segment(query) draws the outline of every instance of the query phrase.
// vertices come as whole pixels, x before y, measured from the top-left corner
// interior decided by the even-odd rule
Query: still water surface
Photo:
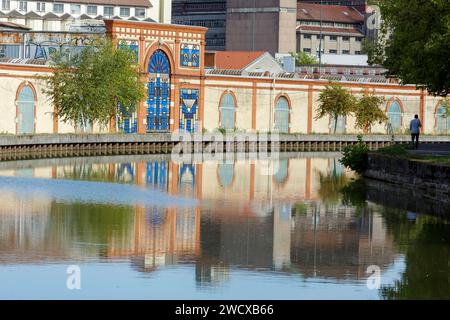
[[[344,170],[333,153],[284,154],[278,162],[239,160],[234,162],[202,161],[191,164],[171,162],[170,156],[140,156],[54,159],[0,163],[0,299],[251,299],[375,299],[450,298],[450,228],[447,220],[397,207],[382,194],[377,197],[367,196],[365,184],[353,181],[352,174]],[[67,290],[67,267],[78,265],[81,271],[81,290]],[[368,283],[368,266],[378,266],[380,271],[380,289],[373,289],[376,279]]]

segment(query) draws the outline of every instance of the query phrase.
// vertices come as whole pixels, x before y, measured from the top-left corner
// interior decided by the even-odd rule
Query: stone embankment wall
[[[370,153],[368,157],[368,169],[363,176],[368,178],[393,183],[399,185],[403,188],[411,189],[427,198],[439,201],[448,202],[450,198],[450,165],[432,163],[408,159],[400,157]]]

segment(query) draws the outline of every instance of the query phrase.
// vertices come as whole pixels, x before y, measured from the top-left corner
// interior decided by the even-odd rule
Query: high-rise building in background
[[[226,50],[257,51],[267,51],[272,54],[279,53],[287,53],[296,51],[295,39],[295,35],[297,8],[297,0],[227,0],[227,7]]]
[[[226,10],[227,0],[172,0],[172,23],[186,25],[207,27],[208,31],[206,35],[206,48],[209,50],[217,50],[221,51],[225,49],[226,40],[225,36],[226,32]]]

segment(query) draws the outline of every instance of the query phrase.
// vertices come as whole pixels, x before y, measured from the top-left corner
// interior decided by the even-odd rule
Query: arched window
[[[148,88],[147,113],[147,131],[162,130],[169,130],[170,100],[170,72],[171,72],[169,59],[163,50],[157,49],[152,55],[148,65],[149,81],[147,86]]]
[[[446,134],[450,132],[450,118],[447,114],[446,106],[442,105],[440,106],[439,106],[436,112],[436,133],[442,134]]]
[[[389,121],[392,126],[393,132],[397,132],[401,130],[402,116],[401,109],[398,101],[393,101],[389,107],[388,111],[388,115]]]
[[[282,96],[278,100],[276,104],[275,113],[275,130],[281,133],[288,133],[289,131],[289,103],[287,99],[287,98]]]
[[[235,128],[235,101],[233,96],[231,93],[228,93],[224,94],[221,100],[220,110],[221,118],[221,127],[225,129],[230,130]]]
[[[35,105],[35,98],[33,90],[29,85],[25,85],[20,91],[18,95],[17,105],[18,109],[18,134],[34,134]]]
[[[218,170],[219,182],[221,186],[225,189],[229,188],[231,185],[233,181],[234,173],[234,164],[231,164],[225,163],[223,164],[219,164]]]
[[[340,115],[337,119],[337,123],[333,117],[331,119],[331,133],[341,134],[345,134],[346,132],[346,120],[345,116]],[[336,129],[335,131],[335,127],[336,125]]]

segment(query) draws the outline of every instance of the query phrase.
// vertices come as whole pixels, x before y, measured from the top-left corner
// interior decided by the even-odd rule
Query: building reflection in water
[[[134,268],[142,272],[150,272],[168,265],[194,264],[197,286],[206,287],[219,285],[229,279],[231,269],[240,268],[246,270],[300,274],[304,276],[354,280],[367,278],[366,267],[375,264],[383,268],[393,263],[397,253],[377,207],[373,205],[361,209],[343,204],[335,187],[350,176],[331,155],[313,154],[281,159],[275,167],[277,171],[271,176],[261,174],[264,169],[260,162],[240,161],[231,164],[214,161],[192,164],[175,163],[165,156],[132,158],[122,157],[107,160],[89,159],[73,164],[63,159],[33,164],[33,170],[29,165],[16,163],[0,167],[1,175],[24,175],[45,178],[91,180],[130,183],[184,197],[201,199],[200,206],[191,208],[175,208],[145,207],[133,205],[123,206],[57,202],[42,195],[27,199],[3,191],[0,196],[0,263],[5,263],[54,260],[95,259],[131,261]]]

